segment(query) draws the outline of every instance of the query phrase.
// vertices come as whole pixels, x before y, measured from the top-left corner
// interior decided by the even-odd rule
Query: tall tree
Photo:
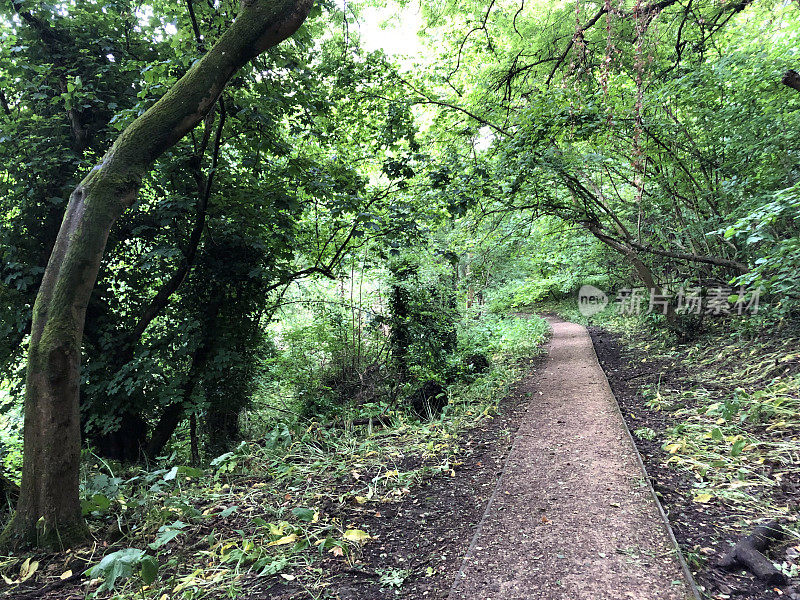
[[[17,513],[0,540],[4,544],[17,545],[64,546],[84,537],[87,531],[81,516],[78,490],[80,447],[79,388],[81,346],[86,310],[111,228],[118,217],[133,204],[141,181],[158,157],[198,125],[211,110],[233,74],[254,57],[292,35],[305,22],[313,0],[242,0],[237,18],[210,51],[191,68],[158,102],[124,130],[104,157],[81,182],[72,193],[34,305],[26,378],[23,475]]]

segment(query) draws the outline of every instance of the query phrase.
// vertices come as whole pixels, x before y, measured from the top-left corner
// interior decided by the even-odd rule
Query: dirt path
[[[487,508],[449,595],[450,600],[630,600],[684,600],[692,596],[642,471],[605,376],[599,365],[586,328],[551,318],[553,332],[547,360],[539,370],[530,389],[533,398],[519,430],[496,491]]]

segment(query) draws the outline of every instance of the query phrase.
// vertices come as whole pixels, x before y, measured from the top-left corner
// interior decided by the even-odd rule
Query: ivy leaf
[[[141,561],[140,575],[143,581],[147,585],[151,585],[156,580],[159,567],[157,560],[151,556],[145,556]]]
[[[295,507],[291,512],[301,521],[308,522],[313,522],[315,514],[313,510],[307,508],[299,507]]]

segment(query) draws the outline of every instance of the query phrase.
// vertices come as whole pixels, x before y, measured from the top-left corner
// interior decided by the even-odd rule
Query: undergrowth
[[[83,509],[97,542],[89,547],[70,549],[58,555],[0,557],[0,572],[8,585],[15,586],[29,580],[44,583],[87,572],[86,595],[95,598],[164,598],[193,600],[209,597],[234,597],[255,580],[290,582],[317,598],[324,588],[327,572],[320,565],[323,558],[353,566],[363,546],[374,541],[368,527],[356,518],[340,516],[346,507],[376,508],[403,500],[417,483],[428,478],[457,476],[461,452],[460,434],[494,415],[509,386],[520,375],[519,360],[537,352],[548,330],[542,319],[500,318],[466,324],[461,332],[466,346],[492,354],[492,370],[448,387],[449,401],[440,417],[423,421],[396,407],[385,411],[383,418],[359,427],[352,424],[363,415],[354,410],[340,427],[313,420],[276,421],[263,438],[244,442],[202,469],[175,463],[175,457],[165,459],[156,469],[126,469],[87,453],[83,481]]]

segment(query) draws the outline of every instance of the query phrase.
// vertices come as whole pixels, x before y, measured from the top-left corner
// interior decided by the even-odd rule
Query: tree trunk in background
[[[782,79],[783,84],[796,90],[800,92],[800,75],[797,71],[793,70],[788,70],[784,75]]]
[[[86,537],[88,532],[82,518],[78,491],[80,451],[79,392],[81,345],[87,305],[94,286],[111,227],[119,216],[133,203],[141,181],[157,158],[196,126],[212,108],[231,76],[252,58],[293,34],[307,17],[313,0],[243,0],[238,17],[217,43],[156,104],[130,125],[72,194],[35,303],[28,357],[25,405],[23,475],[17,512],[0,539],[2,546],[34,545],[64,548]]]
[[[191,466],[198,466],[200,460],[199,453],[199,444],[197,432],[197,417],[196,412],[192,412],[190,416],[190,440],[191,462]]]
[[[658,295],[662,294],[663,290],[656,282],[651,270],[647,266],[641,259],[635,249],[606,235],[595,225],[588,225],[587,228],[596,238],[615,250],[624,255],[631,263],[637,274],[648,290]],[[678,329],[678,317],[674,307],[670,301],[666,306],[666,311],[665,315],[668,325],[673,329]]]
[[[389,268],[395,281],[392,284],[389,301],[390,323],[390,334],[389,343],[392,362],[397,371],[397,379],[400,384],[407,383],[410,379],[410,373],[408,361],[408,348],[411,342],[409,327],[409,305],[411,298],[407,288],[409,280],[414,273],[414,268],[403,259]]]

